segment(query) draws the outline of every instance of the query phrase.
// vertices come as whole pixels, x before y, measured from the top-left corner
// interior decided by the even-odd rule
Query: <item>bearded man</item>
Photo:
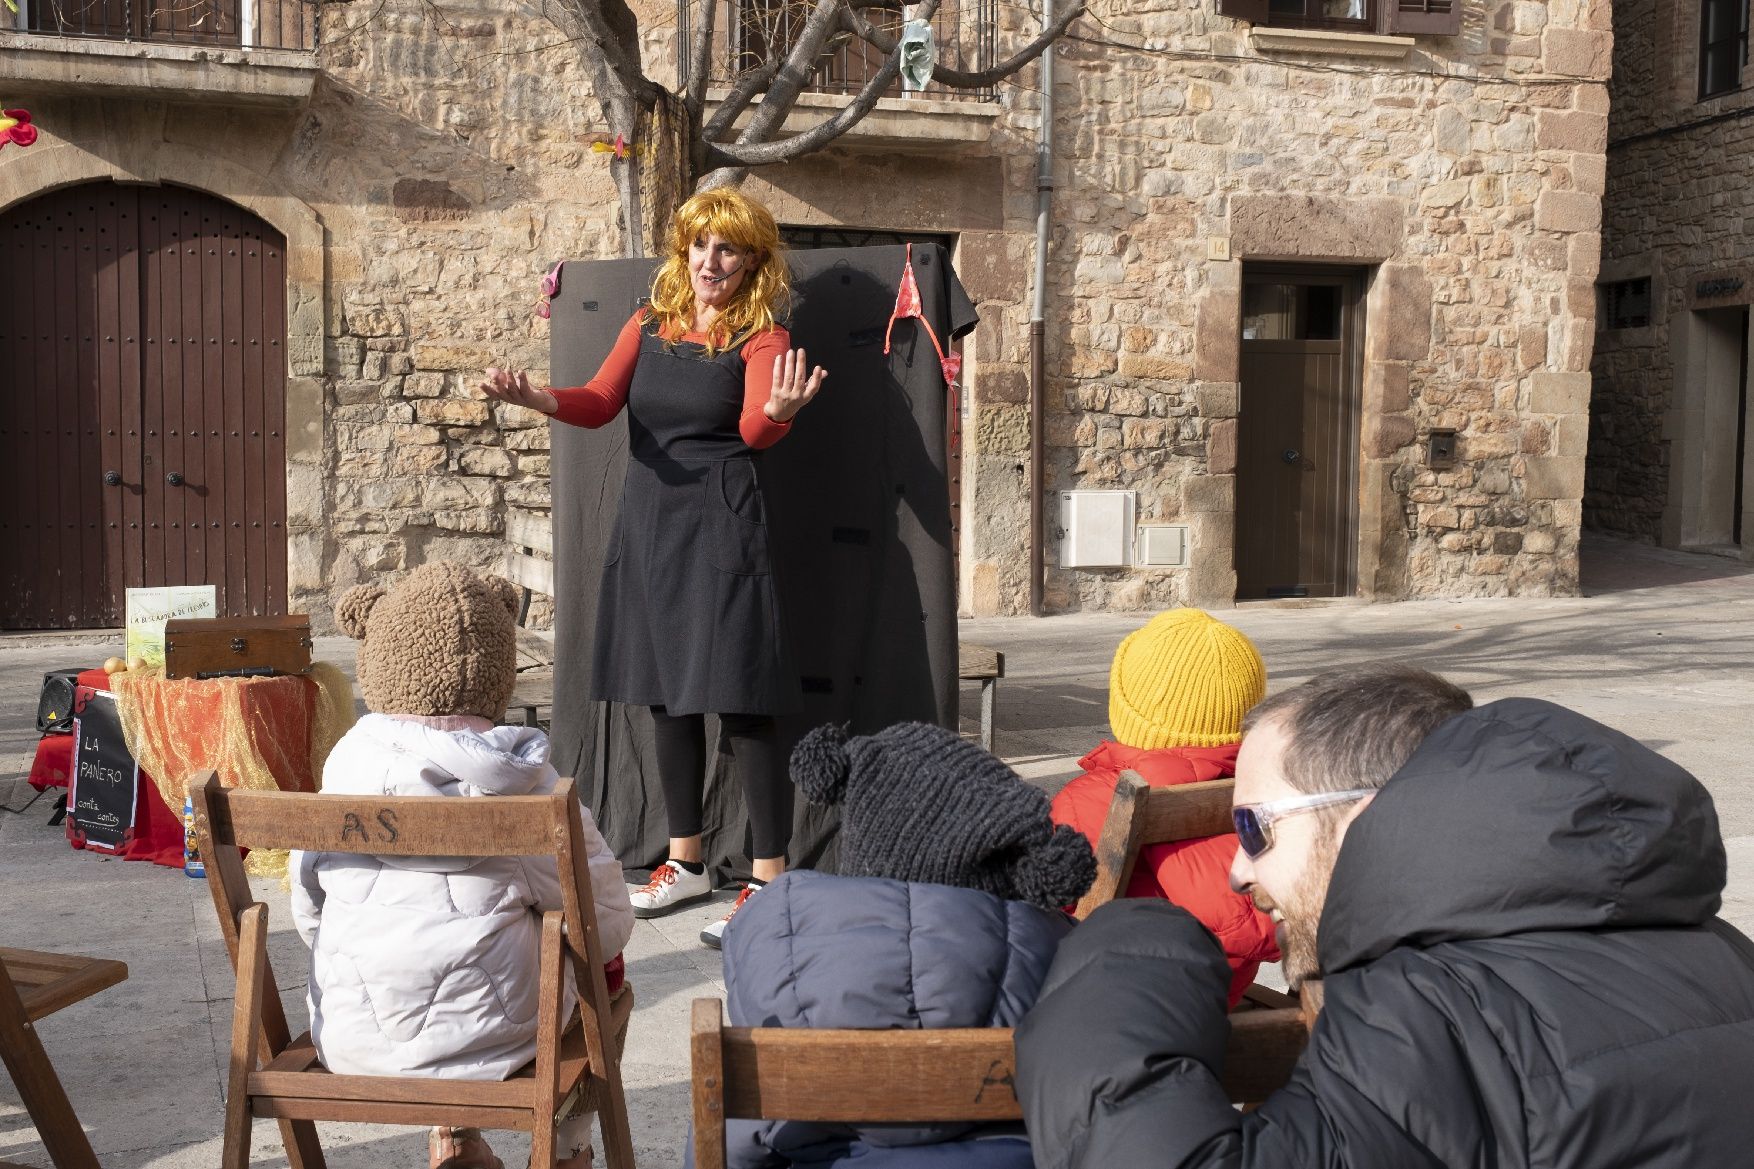
[[[1323,979],[1324,1007],[1290,1083],[1248,1115],[1233,1109],[1221,1088],[1227,968],[1220,947],[1188,913],[1161,901],[1118,901],[1099,910],[1061,945],[1036,1006],[1017,1033],[1018,1086],[1038,1167],[1418,1169],[1440,1166],[1577,1169],[1701,1169],[1749,1164],[1754,1154],[1754,944],[1719,918],[1726,857],[1711,797],[1689,773],[1619,732],[1545,701],[1509,698],[1474,710],[1467,693],[1425,671],[1379,664],[1331,672],[1265,701],[1250,715],[1237,764],[1234,817],[1240,842],[1231,882],[1275,918],[1289,982]]]

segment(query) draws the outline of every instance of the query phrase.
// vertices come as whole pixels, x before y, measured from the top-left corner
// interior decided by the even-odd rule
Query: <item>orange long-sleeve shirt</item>
[[[639,353],[642,321],[647,310],[637,310],[621,330],[614,346],[595,376],[583,386],[551,389],[559,404],[552,417],[564,423],[590,428],[604,426],[624,408]],[[763,410],[771,394],[774,363],[789,349],[789,332],[777,326],[750,339],[742,346],[745,369],[744,403],[738,428],[743,441],[754,450],[770,447],[790,430],[790,422],[775,422]],[[705,343],[706,336],[688,332],[679,340]]]

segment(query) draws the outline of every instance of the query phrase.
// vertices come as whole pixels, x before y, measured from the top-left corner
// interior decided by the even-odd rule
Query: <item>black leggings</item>
[[[730,744],[734,765],[743,792],[752,836],[752,859],[784,857],[792,833],[793,787],[786,772],[775,719],[767,716],[725,714],[718,717]],[[669,834],[673,840],[701,835],[707,749],[704,714],[670,716],[662,706],[651,707],[659,779],[665,800]]]

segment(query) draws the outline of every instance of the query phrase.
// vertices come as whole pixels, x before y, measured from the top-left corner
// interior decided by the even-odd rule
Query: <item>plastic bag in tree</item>
[[[900,71],[902,76],[904,90],[917,92],[925,89],[931,77],[935,64],[935,43],[932,28],[927,22],[920,20],[910,20],[904,25],[899,42],[901,57]]]

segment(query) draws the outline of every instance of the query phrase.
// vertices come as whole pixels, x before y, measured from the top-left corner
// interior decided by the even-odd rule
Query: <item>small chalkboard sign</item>
[[[69,794],[67,823],[69,836],[81,840],[86,848],[109,852],[121,852],[131,840],[135,818],[139,768],[125,745],[114,696],[107,691],[94,691],[74,721],[75,748],[73,777]]]

